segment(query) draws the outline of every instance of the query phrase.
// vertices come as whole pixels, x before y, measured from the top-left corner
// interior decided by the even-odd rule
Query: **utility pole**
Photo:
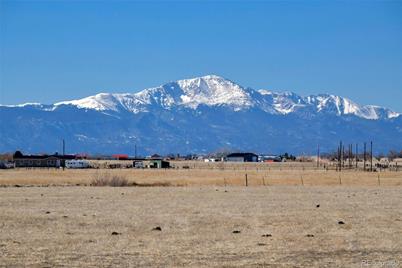
[[[370,149],[370,170],[372,173],[373,169],[373,143],[371,140],[370,145],[371,148]]]
[[[353,160],[352,162],[353,158],[353,145],[351,142],[350,147],[350,160],[349,163],[351,169],[353,165]]]
[[[345,167],[345,147],[343,144],[342,149],[342,166]]]
[[[366,171],[366,142],[364,142],[364,162],[363,160],[364,164],[364,171]]]
[[[352,163],[353,165],[352,161],[353,157],[353,144],[350,144],[350,159],[349,157],[350,161],[349,159],[350,170],[352,167]]]
[[[358,167],[358,145],[356,142],[356,156],[355,157],[356,161],[355,165],[356,163],[356,171]]]
[[[320,146],[318,143],[317,156],[317,168],[319,168],[320,160]]]
[[[338,171],[339,165],[339,145],[338,145],[336,154],[337,154],[335,158],[337,161],[336,167],[336,171]]]
[[[64,172],[65,166],[65,160],[63,160],[64,158],[65,152],[65,141],[63,138],[62,143],[62,152],[63,156],[61,157],[63,157],[62,160],[60,160],[58,160],[62,162],[61,163],[63,170]]]
[[[339,166],[339,171],[343,170],[342,169],[342,141],[340,141],[340,144],[338,152]]]
[[[135,159],[137,159],[137,145],[135,143]]]

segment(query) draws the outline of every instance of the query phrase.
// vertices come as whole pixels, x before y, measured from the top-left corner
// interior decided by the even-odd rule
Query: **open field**
[[[0,188],[0,267],[53,267],[57,266],[80,267],[240,267],[401,267],[402,260],[402,187],[323,186],[315,187],[285,186],[267,187],[82,187],[14,187]],[[159,226],[161,230],[152,230]]]
[[[0,186],[54,186],[50,187],[0,187],[0,267],[53,267],[57,266],[80,267],[190,267],[402,267],[402,172],[365,172],[352,170],[339,172],[304,165],[276,164],[267,165],[245,164],[226,165],[222,167],[221,163],[198,163],[188,169],[181,168],[192,163],[182,163],[179,169],[87,169],[83,170],[41,169],[24,169],[0,170]],[[153,187],[89,187],[95,178],[106,174],[125,178],[131,183]],[[154,187],[158,185],[182,187]],[[162,230],[153,230],[157,226]]]
[[[270,169],[261,167],[255,168],[246,165],[246,168],[232,169],[227,168],[223,169],[214,168],[178,169],[91,169],[82,170],[66,169],[27,169],[0,170],[0,185],[90,185],[94,178],[105,174],[114,175],[126,178],[130,182],[134,182],[140,184],[165,184],[173,186],[190,186],[211,185],[222,186],[226,185],[241,186],[246,184],[246,173],[248,186],[266,185],[264,186],[275,185],[351,185],[374,186],[378,185],[387,186],[398,186],[402,185],[402,172],[370,172],[356,171],[352,170],[339,172],[332,170],[300,168],[282,166]]]

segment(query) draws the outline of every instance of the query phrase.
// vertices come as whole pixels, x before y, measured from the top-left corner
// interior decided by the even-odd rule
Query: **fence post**
[[[246,187],[248,187],[248,177],[246,172],[245,177]]]

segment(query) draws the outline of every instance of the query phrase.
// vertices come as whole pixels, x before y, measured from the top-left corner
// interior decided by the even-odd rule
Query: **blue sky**
[[[363,104],[378,104],[402,112],[402,2],[361,1],[349,2],[306,1],[278,2],[220,1],[196,2],[76,1],[2,1],[0,7],[0,104],[14,104],[28,102],[52,103],[57,101],[80,98],[102,92],[133,92],[174,80],[210,74],[218,74],[237,82],[244,86],[281,90],[290,90],[303,95],[319,93],[330,93],[342,95]]]

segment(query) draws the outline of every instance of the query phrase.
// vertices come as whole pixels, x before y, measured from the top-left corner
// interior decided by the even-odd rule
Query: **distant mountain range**
[[[140,154],[161,153],[206,153],[223,149],[237,151],[246,151],[274,153],[314,154],[319,143],[323,151],[335,150],[339,140],[352,143],[374,140],[376,152],[385,152],[389,149],[402,149],[402,115],[383,107],[368,105],[362,106],[346,98],[325,94],[306,96],[300,96],[291,92],[276,92],[264,89],[258,90],[243,87],[231,81],[215,75],[176,81],[135,93],[115,94],[103,93],[77,100],[59,102],[51,105],[32,103],[17,105],[0,105],[0,151],[47,152],[61,151],[61,140],[66,139],[67,153],[123,153],[134,154],[135,143]]]

